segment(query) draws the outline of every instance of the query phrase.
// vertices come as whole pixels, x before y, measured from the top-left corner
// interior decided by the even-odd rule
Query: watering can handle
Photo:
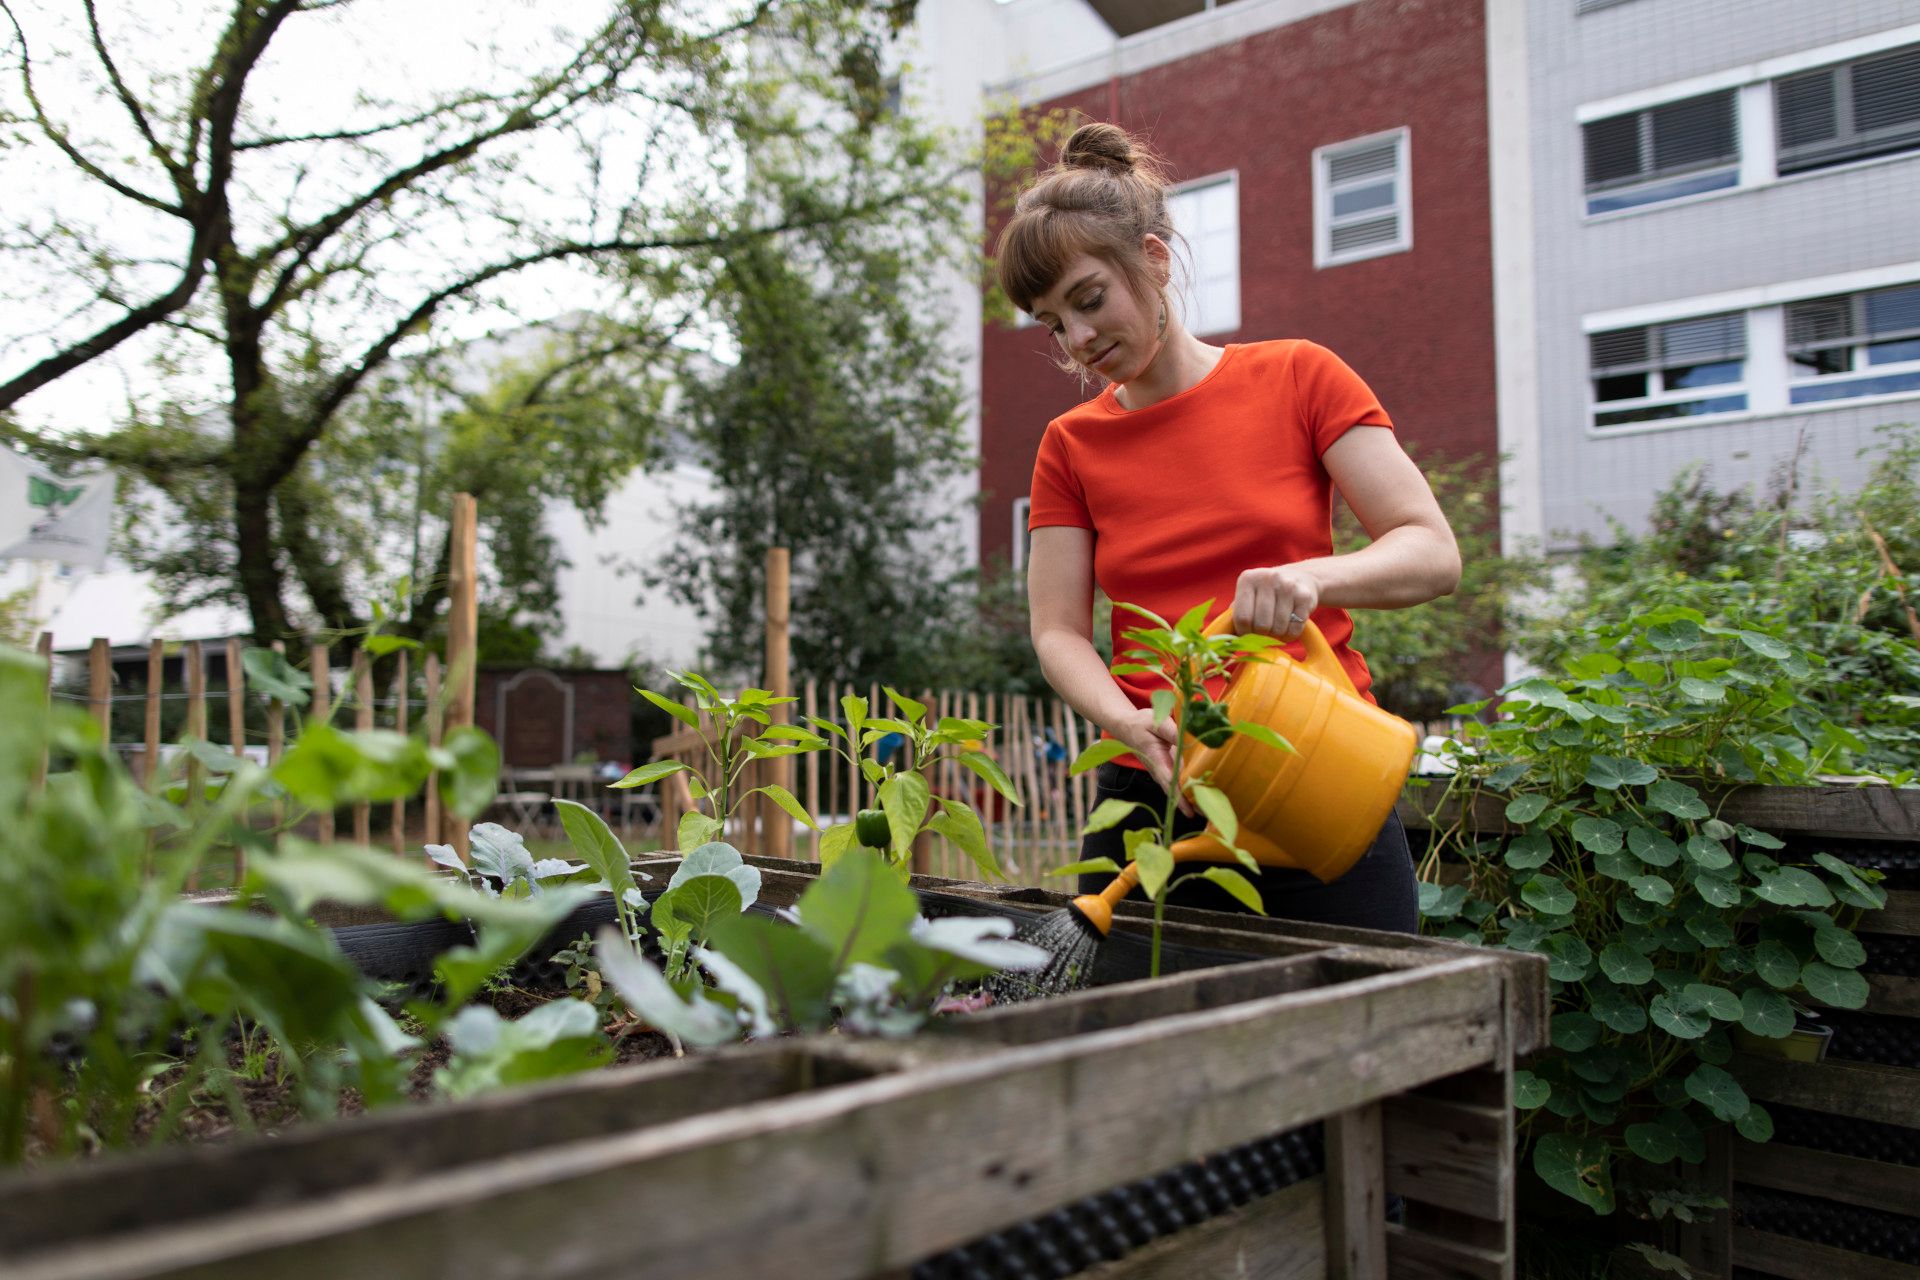
[[[1301,637],[1306,653],[1303,665],[1334,685],[1336,689],[1358,696],[1357,690],[1345,668],[1316,624],[1310,618],[1306,623]],[[1227,633],[1233,621],[1232,609],[1228,608],[1209,622],[1203,630],[1203,635],[1211,638]]]

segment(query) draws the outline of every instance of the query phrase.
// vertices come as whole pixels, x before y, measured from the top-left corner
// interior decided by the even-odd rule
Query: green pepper
[[[886,813],[880,809],[861,809],[856,816],[854,829],[860,845],[883,852],[891,848],[892,842],[891,828]]]
[[[1221,704],[1209,698],[1195,697],[1187,705],[1182,725],[1183,730],[1209,748],[1221,747],[1232,735],[1231,719]]]

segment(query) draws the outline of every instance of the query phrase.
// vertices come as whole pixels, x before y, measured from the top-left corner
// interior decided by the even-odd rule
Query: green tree
[[[427,85],[351,74],[379,54],[378,10],[354,0],[259,0],[218,13],[210,0],[184,4],[162,21],[143,9],[107,20],[86,0],[61,12],[27,11],[1,0],[17,76],[0,95],[0,183],[42,198],[18,200],[0,238],[7,301],[34,309],[30,331],[0,334],[0,434],[50,458],[104,460],[150,486],[129,528],[176,605],[219,598],[244,605],[263,640],[316,624],[351,630],[376,599],[382,508],[368,494],[421,484],[388,445],[406,419],[381,402],[380,378],[439,315],[505,306],[508,282],[546,279],[553,297],[590,298],[634,361],[663,354],[753,243],[798,229],[834,233],[949,199],[950,175],[935,148],[900,117],[877,111],[879,52],[913,12],[899,0],[615,0],[558,11],[475,12],[470,78]],[[495,536],[539,526],[520,517],[543,489],[593,500],[565,430],[554,448],[527,449],[514,433],[531,419],[553,430],[556,387],[541,368],[502,390],[483,431],[454,429],[437,485],[517,466],[516,485],[491,488]],[[21,416],[32,393],[109,358],[148,367],[163,390],[134,400],[123,422],[88,432]],[[301,56],[346,45],[325,119],[284,106],[312,77]],[[783,181],[745,190],[744,160],[777,150]],[[184,67],[166,48],[189,32],[200,49]],[[776,54],[788,46],[816,51],[798,71]],[[412,609],[415,633],[431,622],[431,594]],[[416,584],[428,594],[444,581],[423,562]],[[532,541],[493,558],[548,554]]]

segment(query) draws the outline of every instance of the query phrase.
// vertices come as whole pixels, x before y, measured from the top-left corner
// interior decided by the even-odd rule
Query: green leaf
[[[1201,877],[1218,885],[1253,912],[1262,915],[1266,914],[1260,893],[1250,881],[1236,869],[1222,867],[1211,867],[1200,873]]]
[[[678,824],[676,838],[677,847],[682,850],[690,850],[716,840],[722,832],[722,824],[715,818],[697,811],[689,811],[681,815]]]
[[[1635,896],[1643,900],[1659,905],[1668,905],[1673,901],[1674,893],[1672,884],[1662,877],[1649,875],[1632,877],[1628,882]]]
[[[1701,1064],[1686,1078],[1685,1086],[1687,1095],[1708,1108],[1716,1118],[1724,1122],[1735,1121],[1745,1114],[1752,1104],[1737,1080],[1722,1068],[1708,1064]]]
[[[456,728],[447,734],[442,744],[442,750],[452,757],[452,767],[439,770],[441,794],[448,811],[463,819],[470,819],[485,811],[491,804],[497,792],[501,763],[498,747],[490,736],[475,726],[465,725]]]
[[[1609,944],[1601,951],[1599,960],[1602,971],[1610,981],[1630,986],[1642,985],[1652,980],[1654,971],[1651,961],[1629,946],[1617,942]]]
[[[1593,955],[1586,943],[1571,932],[1554,934],[1545,942],[1545,949],[1550,958],[1549,977],[1562,982],[1579,982],[1588,978],[1593,962]]]
[[[1828,907],[1833,904],[1833,897],[1817,876],[1801,867],[1781,866],[1771,872],[1758,875],[1759,884],[1752,890],[1760,899],[1784,906]]]
[[[1577,904],[1575,896],[1560,879],[1552,876],[1536,873],[1522,888],[1521,894],[1523,901],[1536,910],[1549,914],[1565,914],[1571,912]]]
[[[1688,838],[1685,847],[1686,854],[1693,864],[1705,870],[1725,869],[1733,864],[1732,854],[1718,841],[1703,835],[1693,835]]]
[[[766,795],[787,814],[807,827],[816,831],[821,829],[800,803],[787,789],[776,784],[767,784],[753,789]]]
[[[1794,651],[1789,645],[1771,636],[1752,631],[1742,630],[1737,633],[1739,640],[1750,649],[1762,656],[1778,661],[1783,661],[1792,657]]]
[[[1641,865],[1624,851],[1611,851],[1595,855],[1593,859],[1594,868],[1601,874],[1614,880],[1627,881],[1643,873]]]
[[[1622,828],[1611,820],[1589,816],[1581,816],[1574,821],[1570,830],[1576,842],[1595,854],[1617,852],[1622,846]]]
[[[1665,867],[1673,865],[1680,857],[1680,846],[1664,834],[1651,828],[1637,825],[1627,829],[1627,845],[1637,858],[1650,866]]]
[[[1867,959],[1865,949],[1856,937],[1845,929],[1837,927],[1817,928],[1814,935],[1815,950],[1828,964],[1841,968],[1859,968]]]
[[[1648,1020],[1646,1009],[1625,993],[1615,988],[1603,987],[1594,991],[1590,1001],[1590,1007],[1596,1019],[1609,1028],[1624,1035],[1636,1035],[1645,1030]]]
[[[1069,770],[1070,775],[1076,776],[1129,753],[1130,747],[1116,739],[1102,739],[1087,747],[1072,763]]]
[[[1659,776],[1655,770],[1641,761],[1609,755],[1595,755],[1589,763],[1585,778],[1587,784],[1605,790],[1617,790],[1624,785],[1644,785],[1652,782]]]
[[[1749,1109],[1738,1117],[1734,1124],[1739,1135],[1750,1142],[1759,1143],[1770,1141],[1774,1135],[1774,1125],[1769,1113],[1759,1103],[1750,1103]]]
[[[941,810],[929,822],[929,829],[946,839],[961,850],[989,880],[1005,880],[1006,876],[987,842],[986,834],[977,813],[964,802],[941,798]]]
[[[313,683],[309,675],[292,666],[283,654],[268,648],[248,648],[242,652],[241,663],[249,690],[283,702],[288,706],[305,709],[310,703]]]
[[[1529,833],[1515,837],[1509,841],[1504,856],[1505,865],[1516,870],[1530,870],[1546,864],[1552,857],[1552,846],[1549,836],[1537,833]]]
[[[693,939],[705,940],[719,922],[740,914],[744,906],[739,887],[724,874],[707,873],[692,876],[667,890],[656,902],[656,907],[665,906],[675,918],[688,924]]]
[[[1669,1034],[1682,1039],[1699,1039],[1711,1029],[1711,1020],[1704,1010],[1684,998],[1666,993],[1653,997],[1649,1009],[1650,1016],[1654,1024]]]
[[[620,897],[635,886],[630,860],[623,846],[598,813],[585,806],[569,800],[555,799],[553,804],[576,856],[605,883],[616,897]]]
[[[1789,989],[1799,984],[1801,975],[1800,964],[1790,949],[1776,939],[1764,939],[1755,945],[1752,956],[1755,972],[1770,985],[1781,990]]]
[[[1137,810],[1151,811],[1147,806],[1140,803],[1116,798],[1110,798],[1100,802],[1094,809],[1081,829],[1080,834],[1087,835],[1113,828]]]
[[[1742,891],[1737,884],[1725,879],[1701,873],[1694,881],[1693,888],[1704,901],[1715,907],[1730,908],[1738,906],[1741,900]]]
[[[822,871],[829,869],[850,849],[859,847],[855,825],[851,823],[833,825],[823,833],[820,845],[820,858]]]
[[[1514,1105],[1521,1111],[1536,1109],[1545,1104],[1551,1094],[1551,1085],[1528,1070],[1515,1070],[1513,1074]]]
[[[925,704],[902,695],[890,687],[883,686],[883,691],[912,725],[919,725],[924,720],[927,708]]]
[[[1534,821],[1548,808],[1549,801],[1546,796],[1536,793],[1528,793],[1514,798],[1505,807],[1505,818],[1510,822],[1523,826]]]
[[[1651,626],[1645,633],[1649,644],[1664,652],[1680,652],[1697,646],[1703,639],[1701,628],[1695,623],[1683,619]]]
[[[1162,688],[1154,691],[1150,697],[1150,707],[1155,723],[1167,720],[1173,715],[1177,701],[1177,695],[1172,689]]]
[[[636,687],[636,691],[648,702],[689,727],[698,730],[700,723],[699,718],[695,712],[680,702],[666,697],[652,690]]]
[[[1562,1132],[1546,1134],[1535,1145],[1533,1159],[1534,1171],[1554,1189],[1589,1206],[1597,1214],[1610,1214],[1616,1206],[1610,1168],[1611,1152],[1605,1139],[1595,1135],[1583,1136]]]
[[[1647,801],[1653,807],[1683,819],[1702,819],[1710,817],[1710,811],[1693,787],[1668,779],[1662,779],[1647,788]]]
[[[1738,838],[1746,844],[1756,848],[1775,850],[1785,848],[1784,842],[1768,833],[1760,831],[1743,824],[1738,824],[1734,830]]]
[[[1092,859],[1074,862],[1052,870],[1046,873],[1050,876],[1065,876],[1105,872],[1117,874],[1121,869],[1120,865],[1109,857],[1097,857]]]
[[[877,853],[858,849],[842,857],[803,894],[798,905],[802,928],[826,946],[836,975],[852,963],[884,964],[886,950],[906,934],[918,912],[918,899]]]
[[[715,1047],[741,1038],[740,1022],[732,1011],[706,997],[702,988],[696,985],[689,999],[683,999],[654,964],[637,954],[613,926],[604,926],[596,937],[595,958],[601,974],[634,1014],[661,1031],[697,1048]]]
[[[1700,914],[1688,918],[1685,923],[1686,931],[1705,948],[1716,950],[1733,946],[1735,942],[1735,934],[1729,922],[1719,916],[1710,914]]]
[[[689,770],[688,766],[679,761],[670,760],[651,763],[631,771],[618,781],[610,784],[613,789],[630,789],[648,784],[675,773]]]
[[[1684,997],[1704,1010],[1714,1019],[1721,1021],[1736,1022],[1742,1019],[1742,1004],[1733,992],[1714,985],[1702,983],[1689,983],[1683,990]]]
[[[1627,1146],[1636,1156],[1653,1164],[1665,1164],[1676,1158],[1679,1152],[1673,1133],[1666,1127],[1655,1123],[1644,1122],[1627,1126],[1624,1135]]]
[[[1231,803],[1225,793],[1207,785],[1194,783],[1189,785],[1188,790],[1195,803],[1227,845],[1236,844],[1238,833],[1238,822]]]
[[[559,1077],[603,1066],[613,1058],[613,1047],[599,1032],[599,1015],[592,1005],[570,998],[558,998],[538,1006],[511,1022],[504,1019],[492,1008],[482,1005],[464,1007],[447,1025],[446,1033],[451,1052],[446,1066],[435,1071],[435,1083],[448,1097],[459,1099],[500,1088]]]
[[[960,763],[988,782],[997,793],[1010,804],[1020,808],[1023,804],[1016,789],[997,761],[981,752],[963,752],[958,758]]]
[[[867,698],[851,695],[844,695],[841,700],[841,707],[851,729],[857,732],[864,728],[869,709]]]
[[[1850,905],[1872,910],[1883,909],[1886,903],[1885,890],[1870,883],[1859,874],[1858,869],[1829,853],[1822,852],[1814,854],[1814,861],[1822,868],[1841,880],[1844,887],[1835,895]]]
[[[1138,867],[1141,886],[1148,897],[1157,900],[1173,870],[1174,865],[1171,853],[1163,846],[1156,842],[1150,840],[1139,843],[1132,849],[1134,860]]]
[[[1815,962],[1806,965],[1801,974],[1801,981],[1809,995],[1822,1004],[1843,1009],[1860,1009],[1866,1004],[1869,994],[1868,985],[1864,977],[1854,970],[1838,968],[1823,963]]]
[[[878,794],[879,805],[887,816],[894,855],[899,857],[908,850],[925,821],[931,805],[931,791],[926,779],[917,772],[908,771],[894,775],[880,786]]]
[[[1250,738],[1276,750],[1287,753],[1294,753],[1295,749],[1290,741],[1269,726],[1257,722],[1245,721],[1231,721],[1231,727],[1234,733]]]
[[[1598,1042],[1601,1030],[1598,1021],[1587,1013],[1576,1011],[1554,1011],[1550,1021],[1550,1038],[1554,1047],[1566,1053],[1578,1053],[1590,1048]]]
[[[763,880],[758,868],[748,865],[739,851],[732,845],[718,841],[709,841],[686,853],[668,883],[669,891],[700,875],[721,875],[732,881],[740,894],[742,911],[757,900]]]
[[[1777,992],[1753,986],[1741,993],[1741,1025],[1755,1035],[1773,1039],[1783,1038],[1790,1034],[1794,1025],[1794,1015],[1791,1003],[1787,998]]]
[[[1720,683],[1693,677],[1683,677],[1676,684],[1677,691],[1684,697],[1694,702],[1704,703],[1724,701],[1726,694],[1725,686]]]

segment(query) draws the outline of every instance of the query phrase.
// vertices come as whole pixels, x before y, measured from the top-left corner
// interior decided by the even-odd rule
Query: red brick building
[[[501,749],[503,766],[522,768],[545,768],[589,757],[594,761],[630,762],[634,759],[631,720],[631,682],[625,671],[482,666],[477,673],[475,715],[477,725],[494,737]]]
[[[1497,442],[1484,0],[1362,0],[1348,4],[1242,2],[1116,39],[1112,51],[1010,85],[1032,106],[1074,109],[1145,135],[1181,184],[1175,216],[1192,245],[1203,297],[1196,331],[1214,344],[1306,336],[1336,351],[1372,385],[1415,454],[1482,458],[1491,473]],[[1054,365],[1055,345],[1043,327],[987,325],[982,336],[980,549],[984,563],[1015,557],[1037,444],[1049,419],[1093,393]]]

